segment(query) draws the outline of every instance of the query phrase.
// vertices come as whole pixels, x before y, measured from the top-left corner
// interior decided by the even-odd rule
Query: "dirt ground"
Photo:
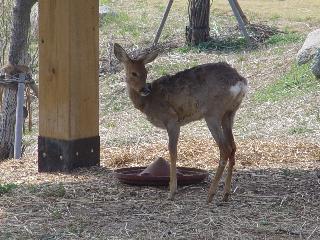
[[[109,148],[102,151],[103,160],[100,167],[93,167],[89,169],[80,169],[70,174],[46,174],[37,172],[36,156],[21,160],[9,160],[1,163],[1,167],[5,174],[2,178],[5,182],[15,182],[19,187],[0,197],[0,239],[315,239],[320,239],[320,190],[320,149],[318,145],[298,142],[287,142],[252,140],[248,141],[240,141],[236,172],[233,179],[233,192],[229,203],[221,202],[223,182],[221,182],[218,194],[211,205],[206,203],[207,190],[210,183],[210,178],[200,184],[180,187],[175,201],[167,200],[168,192],[167,187],[140,187],[121,184],[114,177],[112,168],[138,164],[146,165],[152,158],[155,150],[165,151],[165,145],[146,145],[142,148]],[[209,139],[198,143],[193,139],[183,139],[180,144],[182,159],[181,163],[185,166],[207,168],[212,178],[217,161],[213,159],[219,154]]]

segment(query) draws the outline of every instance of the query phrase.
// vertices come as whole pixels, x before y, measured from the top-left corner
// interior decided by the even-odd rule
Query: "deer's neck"
[[[129,86],[128,87],[127,85],[128,89],[129,96],[135,108],[136,108],[143,112],[146,102],[146,101],[145,97],[142,96],[137,92]]]

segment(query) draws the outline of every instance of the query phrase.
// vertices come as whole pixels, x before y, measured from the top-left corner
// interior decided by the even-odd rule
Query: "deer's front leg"
[[[177,178],[176,171],[177,151],[177,147],[180,130],[180,127],[175,123],[171,123],[173,124],[168,124],[167,129],[169,140],[168,146],[170,157],[170,183],[169,187],[170,187],[169,199],[172,200],[174,199],[174,196],[177,190]]]

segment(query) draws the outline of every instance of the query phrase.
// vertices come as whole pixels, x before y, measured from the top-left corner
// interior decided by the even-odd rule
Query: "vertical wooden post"
[[[99,123],[98,115],[99,111],[98,60],[98,17],[99,0],[39,0],[39,38],[40,43],[39,101],[39,128],[38,151],[38,171],[70,171],[77,167],[85,167],[95,165],[99,165],[100,159]]]
[[[15,159],[19,159],[21,158],[22,150],[22,142],[23,122],[23,114],[24,96],[25,82],[26,74],[22,73],[23,74],[19,74],[19,80],[17,94],[17,101],[16,114],[15,131],[14,150],[14,157]]]

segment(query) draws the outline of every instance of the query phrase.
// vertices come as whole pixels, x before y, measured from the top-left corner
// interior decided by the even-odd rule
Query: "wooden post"
[[[235,6],[239,13],[245,25],[249,24],[249,22],[240,5],[238,1],[239,0],[234,0],[234,2]]]
[[[153,44],[153,46],[156,46],[157,45],[162,32],[164,26],[166,21],[172,5],[173,4],[173,0],[169,0],[169,1],[164,14],[161,22],[159,27],[155,38]]]
[[[17,101],[16,114],[15,131],[14,150],[14,157],[15,159],[19,159],[21,158],[22,150],[22,140],[23,122],[24,120],[23,113],[24,97],[25,81],[26,76],[24,73],[20,74],[19,75],[19,80],[17,94]]]
[[[247,42],[248,43],[250,44],[251,43],[249,34],[248,33],[246,29],[244,20],[243,20],[239,11],[234,1],[235,0],[229,0],[229,3],[236,18],[238,22],[239,26],[239,27],[241,31],[245,37]]]
[[[39,83],[39,128],[38,151],[38,171],[70,171],[75,168],[99,165],[100,159],[99,123],[98,115],[99,111],[98,66],[98,17],[99,0],[39,0],[39,29],[40,53],[39,58],[40,62]]]

